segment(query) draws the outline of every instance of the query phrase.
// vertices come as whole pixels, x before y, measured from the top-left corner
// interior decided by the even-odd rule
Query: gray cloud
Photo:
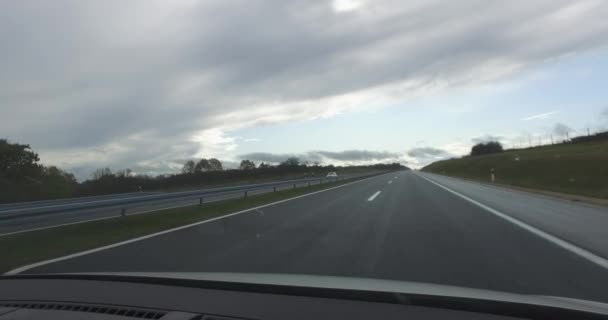
[[[246,154],[238,156],[241,159],[246,159],[259,162],[276,163],[282,162],[291,157],[299,158],[302,161],[306,161],[310,163],[318,162],[323,163],[368,163],[375,162],[398,161],[400,157],[399,153],[380,151],[356,150],[348,150],[339,152],[327,151],[312,151],[296,154],[280,154],[260,152]]]
[[[450,153],[442,149],[430,147],[416,147],[418,148],[413,148],[409,150],[408,149],[407,155],[411,157],[418,158],[430,158],[445,157],[450,156]]]
[[[74,167],[114,166],[123,167],[135,165],[172,168],[171,159],[191,157],[200,152],[230,150],[233,146],[223,140],[192,140],[203,131],[218,128],[224,131],[263,124],[314,118],[356,108],[326,100],[361,90],[372,90],[375,95],[406,95],[435,83],[459,86],[486,82],[508,73],[549,59],[604,46],[608,27],[603,21],[608,14],[606,3],[562,0],[541,0],[529,7],[517,2],[451,1],[367,1],[359,10],[337,13],[328,1],[277,0],[249,3],[227,0],[192,2],[137,0],[126,2],[119,0],[93,2],[61,0],[49,2],[24,0],[0,2],[0,114],[0,126],[8,139],[30,144],[41,153],[43,160]],[[343,155],[327,153],[320,158],[369,159],[370,155]],[[408,83],[405,89],[382,91],[383,86],[394,86]],[[107,150],[101,158],[95,150]]]
[[[449,158],[457,156],[450,152],[440,148],[428,147],[417,147],[411,149],[406,152],[406,155],[411,158],[409,162],[412,167],[417,168],[421,168],[435,161]]]
[[[475,144],[480,143],[486,143],[492,141],[497,141],[499,142],[505,139],[505,137],[503,136],[486,134],[481,136],[475,137],[471,139],[471,142]]]
[[[255,162],[276,163],[280,163],[284,161],[289,158],[293,157],[302,158],[303,154],[297,155],[299,154],[280,154],[261,152],[254,152],[256,153],[251,153],[239,155],[240,160],[250,160]]]
[[[574,130],[568,126],[562,123],[556,123],[553,128],[553,133],[559,136],[565,137],[566,136],[571,132],[575,131]]]
[[[399,154],[398,153],[383,151],[383,152],[363,150],[348,150],[340,152],[320,151],[314,151],[311,153],[316,153],[323,157],[330,159],[344,161],[371,161],[391,159],[398,158]]]
[[[600,113],[600,117],[607,121],[608,121],[608,107],[607,107]]]

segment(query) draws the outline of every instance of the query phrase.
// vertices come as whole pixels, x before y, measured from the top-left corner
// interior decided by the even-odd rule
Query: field
[[[491,169],[495,170],[496,183],[516,186],[599,198],[608,199],[608,141],[571,144],[563,144],[524,149],[515,149],[495,154],[472,157],[466,157],[435,162],[422,169],[424,171],[451,176],[489,182]]]

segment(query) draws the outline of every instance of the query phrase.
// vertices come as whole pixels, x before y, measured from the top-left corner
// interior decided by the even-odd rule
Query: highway
[[[0,204],[0,237],[12,234],[38,230],[71,224],[118,217],[123,214],[128,215],[147,213],[158,210],[187,206],[198,204],[201,198],[206,203],[243,197],[246,190],[251,195],[266,193],[281,190],[304,187],[309,185],[334,181],[338,179],[345,179],[380,173],[372,171],[367,173],[341,175],[337,178],[313,178],[282,180],[260,183],[175,192],[139,192],[77,198]]]
[[[603,258],[608,256],[608,209],[497,187],[413,171],[398,171],[369,178],[324,191],[150,237],[71,257],[16,270],[23,273],[88,272],[234,272],[288,273],[378,278],[435,283],[521,293],[569,297],[608,302],[608,262]]]

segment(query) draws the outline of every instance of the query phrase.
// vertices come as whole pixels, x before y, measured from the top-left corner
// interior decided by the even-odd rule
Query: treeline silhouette
[[[53,166],[47,167],[39,163],[39,157],[28,145],[9,142],[5,139],[0,139],[0,203],[23,201],[41,200],[131,192],[145,191],[176,190],[227,184],[263,181],[285,178],[321,177],[332,171],[337,173],[358,172],[374,170],[396,170],[406,168],[398,163],[361,166],[338,167],[331,165],[324,166],[317,164],[310,165],[302,162],[297,158],[290,158],[278,165],[272,165],[261,162],[258,166],[251,160],[243,160],[239,169],[225,170],[218,159],[202,159],[197,162],[191,161],[186,162],[181,173],[152,176],[135,174],[129,168],[113,172],[108,167],[95,170],[89,180],[79,183],[72,174]]]
[[[490,142],[483,143],[479,143],[473,146],[470,153],[471,156],[476,156],[495,153],[501,152],[503,151],[503,147],[501,143],[496,141],[488,141]]]
[[[574,137],[575,138],[570,139],[569,143],[581,143],[599,141],[608,141],[608,131],[603,131],[605,132],[599,132],[591,135]]]
[[[501,143],[497,141],[491,141],[483,143],[478,143],[473,146],[469,155],[466,156],[477,156],[495,153],[499,153],[504,151],[503,147]],[[608,131],[604,131],[593,134],[591,134],[570,138],[557,143],[553,143],[550,145],[571,144],[594,142],[608,141]],[[537,146],[532,146],[524,148],[516,148],[520,150],[535,148],[541,148],[545,146],[539,145]],[[513,149],[507,149],[510,150],[515,150]]]
[[[39,159],[38,155],[30,149],[29,145],[10,143],[4,139],[0,139],[0,202],[6,202],[21,201],[39,199],[50,199],[68,197],[75,194],[79,185],[73,175],[53,166],[46,167],[38,163]]]

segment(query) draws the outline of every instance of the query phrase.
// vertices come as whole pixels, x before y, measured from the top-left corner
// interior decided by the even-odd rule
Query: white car
[[[337,173],[335,172],[329,172],[326,177],[329,178],[334,178],[338,177]]]

